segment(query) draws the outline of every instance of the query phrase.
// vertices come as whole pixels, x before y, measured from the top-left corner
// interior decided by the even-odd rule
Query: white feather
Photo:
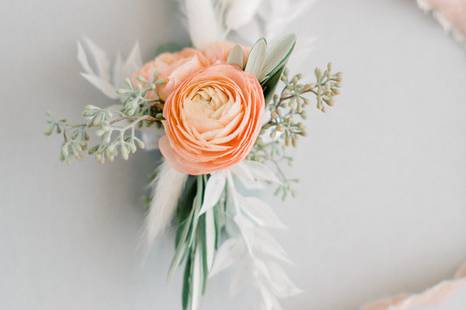
[[[159,168],[159,172],[155,182],[151,207],[146,217],[146,221],[145,228],[147,245],[150,246],[157,237],[160,234],[169,226],[176,210],[179,198],[184,188],[188,175],[179,172],[164,162]]]
[[[289,32],[292,27],[294,22],[303,14],[307,13],[309,8],[316,1],[312,0],[271,0],[267,2],[268,6],[268,10],[260,10],[260,12],[264,21],[266,32],[266,36],[270,39],[275,37],[279,37]]]
[[[124,62],[119,52],[111,69],[110,61],[103,49],[86,37],[84,40],[84,46],[78,41],[78,53],[77,57],[83,71],[81,75],[105,95],[112,99],[118,99],[119,97],[116,92],[116,90],[122,87],[125,79],[131,76],[132,73],[140,69],[142,65],[141,55],[138,42],[135,44],[126,60]],[[91,57],[96,68],[92,67],[89,61]],[[85,53],[87,48],[88,54]]]
[[[182,7],[186,20],[186,25],[190,35],[194,47],[198,48],[202,48],[213,42],[220,41],[225,38],[225,30],[224,30],[217,10],[212,0],[184,0],[182,3]]]
[[[228,0],[223,3],[228,2],[228,8],[225,17],[225,23],[228,29],[232,30],[236,30],[245,25],[251,22],[255,16],[261,4],[264,0]]]
[[[95,64],[97,68],[99,76],[103,79],[105,80],[109,80],[110,78],[110,62],[104,50],[102,49],[98,46],[91,40],[85,36],[84,41],[93,56]]]
[[[77,42],[78,51],[78,55],[77,57],[80,64],[85,73],[90,74],[95,74],[90,65],[89,62],[88,58],[84,49],[80,42]]]
[[[121,88],[124,84],[126,79],[130,77],[135,72],[141,69],[143,65],[141,57],[141,54],[138,41],[136,42],[129,54],[127,58],[123,61],[120,53],[118,53],[113,68],[113,86],[117,89]]]
[[[222,25],[225,25],[228,30],[228,39],[248,44],[252,44],[260,37],[264,37],[271,41],[277,38],[290,33],[295,33],[298,38],[297,47],[290,60],[293,67],[300,68],[308,59],[314,39],[307,34],[302,33],[303,29],[298,27],[297,20],[306,13],[316,0],[217,0],[221,9],[217,13]]]
[[[95,87],[100,90],[103,94],[112,99],[117,99],[119,98],[115,88],[109,81],[102,78],[93,74],[81,73],[82,76],[90,83]]]
[[[113,68],[112,80],[112,84],[115,85],[120,85],[122,81],[122,77],[124,80],[123,73],[123,61],[122,56],[120,52],[118,52],[116,58]]]

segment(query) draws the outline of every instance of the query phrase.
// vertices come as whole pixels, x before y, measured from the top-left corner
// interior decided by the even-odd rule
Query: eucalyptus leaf
[[[243,61],[244,55],[243,50],[241,46],[236,44],[230,52],[227,59],[227,63],[232,65],[236,65],[243,69],[244,65],[244,59]]]
[[[261,38],[254,44],[249,54],[248,60],[244,71],[255,75],[260,81],[261,79],[266,56],[267,43],[265,39]]]
[[[296,35],[292,34],[288,34],[276,42],[277,43],[272,43],[270,48],[268,50],[262,72],[261,73],[261,81],[262,81],[271,77],[285,65],[295,46],[296,42]]]

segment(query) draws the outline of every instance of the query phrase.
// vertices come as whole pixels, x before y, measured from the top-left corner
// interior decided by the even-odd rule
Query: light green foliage
[[[281,178],[282,183],[275,193],[285,199],[289,194],[294,195],[292,187],[292,183],[297,182],[297,179],[288,179],[281,169],[282,162],[292,164],[292,157],[288,155],[288,148],[291,146],[296,147],[299,137],[306,135],[306,131],[303,121],[306,117],[306,108],[312,101],[306,96],[311,93],[315,99],[317,109],[324,112],[326,108],[334,105],[334,97],[339,94],[339,90],[341,82],[341,73],[332,74],[332,69],[329,63],[323,72],[319,69],[315,69],[315,77],[316,81],[313,83],[303,83],[301,73],[290,77],[286,69],[281,76],[281,80],[284,86],[280,94],[273,95],[271,102],[267,104],[267,108],[270,113],[270,120],[263,126],[259,137],[253,149],[248,157],[249,159],[272,164]]]
[[[200,212],[205,193],[205,187],[208,180],[208,175],[203,175],[199,176],[190,176],[187,182],[183,193],[179,200],[176,219],[177,225],[177,232],[175,242],[175,254],[172,260],[169,272],[169,279],[176,269],[185,264],[183,280],[182,301],[183,309],[187,310],[191,309],[195,309],[194,305],[197,305],[201,296],[205,292],[210,266],[209,257],[213,257],[214,248],[219,242],[222,226],[221,214],[222,210],[220,206],[216,206],[217,211],[210,218],[207,213],[200,214]],[[209,240],[213,240],[214,244],[209,247]],[[208,225],[208,221],[212,221],[212,225]]]
[[[84,122],[77,124],[72,124],[66,119],[55,119],[49,114],[48,126],[45,132],[46,135],[58,134],[64,136],[60,154],[61,161],[69,162],[72,158],[81,159],[85,152],[96,157],[99,162],[113,161],[120,154],[125,160],[139,149],[144,148],[144,142],[136,136],[136,128],[144,126],[149,126],[161,123],[163,106],[162,102],[155,96],[147,96],[149,92],[155,95],[155,85],[161,81],[150,83],[139,77],[135,84],[129,78],[126,82],[126,87],[117,91],[120,97],[121,107],[119,111],[114,112],[109,109],[90,105],[85,106],[82,115]],[[97,142],[94,146],[90,147],[90,131],[94,132]]]
[[[243,69],[244,65],[243,61],[244,55],[242,47],[239,45],[235,45],[228,56],[227,63],[232,65],[236,65],[240,68]]]
[[[280,38],[269,46],[265,38],[261,38],[253,45],[249,54],[245,69],[245,71],[254,74],[260,82],[263,89],[266,102],[269,102],[275,90],[277,84],[288,60],[294,49],[296,42],[296,37],[293,33]],[[229,59],[234,57],[237,51],[232,50],[229,55]]]
[[[135,84],[129,79],[126,80],[126,87],[117,91],[120,96],[122,106],[121,110],[122,114],[128,116],[134,116],[151,115],[154,107],[159,112],[155,115],[160,121],[163,117],[162,112],[163,105],[159,99],[153,97],[156,93],[156,85],[162,83],[162,80],[158,80],[153,83],[148,82],[141,77],[140,76]]]
[[[257,79],[261,79],[263,69],[266,57],[267,43],[265,39],[261,38],[253,45],[249,54],[247,63],[245,67],[244,71],[253,74]]]

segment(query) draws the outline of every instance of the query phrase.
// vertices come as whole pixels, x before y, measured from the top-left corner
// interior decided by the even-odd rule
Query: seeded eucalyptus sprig
[[[163,83],[163,80],[157,80],[152,83],[147,81],[142,77],[138,77],[135,84],[130,79],[126,79],[125,84],[126,87],[118,90],[117,92],[120,97],[120,100],[122,105],[121,112],[127,116],[132,116],[153,115],[158,119],[162,119],[163,103],[157,96],[156,85]]]
[[[342,77],[341,73],[332,73],[332,67],[329,63],[324,71],[317,69],[314,71],[316,80],[314,83],[301,83],[302,75],[299,74],[289,77],[288,70],[284,69],[280,79],[284,85],[280,94],[273,95],[271,102],[268,103],[266,108],[270,111],[270,119],[262,128],[261,132],[252,152],[248,156],[249,159],[263,162],[269,162],[275,167],[278,174],[281,178],[282,183],[276,193],[285,198],[290,194],[294,194],[292,186],[297,180],[287,178],[280,166],[284,162],[290,165],[292,162],[292,157],[287,154],[289,146],[296,147],[299,136],[306,136],[306,130],[303,121],[306,117],[306,108],[313,101],[306,96],[311,93],[315,98],[316,108],[320,111],[325,112],[326,108],[334,106],[334,97],[338,95],[341,84]]]
[[[155,87],[156,83],[150,83],[139,77],[135,83],[128,79],[125,88],[118,90],[121,104],[120,110],[116,112],[112,111],[108,108],[102,108],[91,105],[86,105],[82,113],[83,123],[73,124],[66,119],[55,119],[49,113],[48,126],[45,132],[46,135],[58,134],[64,136],[60,154],[61,161],[69,162],[72,158],[81,159],[85,152],[96,157],[99,162],[113,161],[120,154],[125,160],[139,149],[144,148],[144,143],[136,134],[136,129],[143,126],[160,125],[163,118],[163,102],[156,96]],[[98,141],[94,146],[90,147],[90,131],[93,131]]]

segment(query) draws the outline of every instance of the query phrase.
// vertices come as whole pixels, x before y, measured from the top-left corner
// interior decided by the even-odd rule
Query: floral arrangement
[[[262,309],[279,309],[279,299],[299,293],[298,289],[287,276],[279,262],[290,262],[289,258],[268,230],[285,228],[283,222],[264,201],[259,198],[259,193],[273,185],[277,194],[284,198],[293,193],[292,184],[297,180],[288,178],[281,167],[292,161],[289,151],[306,132],[302,120],[306,118],[306,111],[313,103],[320,112],[334,105],[334,97],[339,94],[342,73],[333,73],[331,65],[314,71],[315,81],[303,83],[301,74],[289,75],[286,65],[295,48],[296,38],[295,34],[287,34],[269,43],[264,37],[260,38],[251,46],[226,40],[224,27],[236,29],[228,17],[235,12],[235,5],[219,6],[203,0],[199,1],[184,1],[193,47],[181,49],[172,44],[161,48],[157,56],[143,66],[137,45],[126,60],[118,56],[112,71],[104,52],[90,40],[85,40],[85,47],[93,55],[95,68],[91,65],[84,46],[78,43],[78,56],[85,78],[109,97],[118,100],[118,104],[105,108],[92,105],[85,106],[82,114],[83,122],[75,123],[50,116],[46,135],[59,134],[63,139],[60,156],[63,161],[83,158],[85,154],[93,155],[101,163],[114,161],[118,156],[127,159],[140,148],[159,148],[164,158],[151,181],[153,192],[147,197],[148,211],[145,226],[145,236],[148,246],[169,227],[174,227],[176,232],[174,256],[169,269],[169,276],[183,265],[182,309],[199,309],[200,298],[206,289],[209,278],[230,267],[238,268],[232,283],[233,291],[241,288],[245,280],[255,288],[262,300]],[[202,23],[210,17],[215,19],[210,25],[222,24],[220,35],[209,34],[208,27]]]

